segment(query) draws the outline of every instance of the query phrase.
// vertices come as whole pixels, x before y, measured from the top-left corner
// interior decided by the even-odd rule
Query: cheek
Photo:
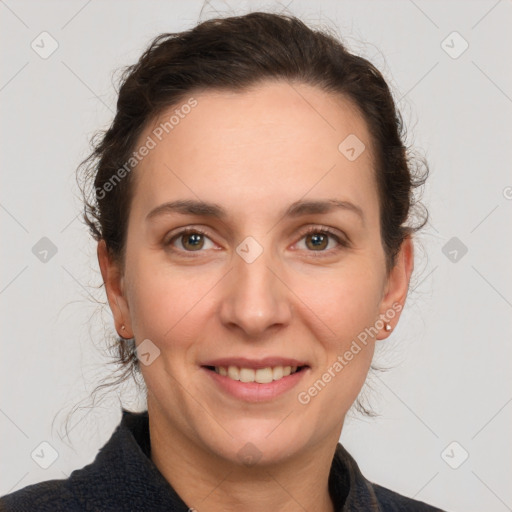
[[[333,277],[333,273],[322,275],[318,273],[314,279],[301,277],[295,280],[295,288],[307,306],[302,309],[303,320],[309,316],[314,336],[319,343],[317,351],[319,367],[305,387],[301,396],[304,400],[314,402],[313,408],[320,417],[335,417],[337,422],[357,397],[365,381],[373,357],[375,342],[375,331],[370,330],[377,320],[381,295],[382,276],[379,268],[369,262],[361,264],[347,265]],[[333,408],[332,403],[338,403],[339,407]],[[317,284],[311,286],[312,281]]]
[[[131,259],[131,272],[129,300],[133,328],[137,340],[149,338],[162,348],[172,339],[174,347],[178,348],[181,340],[182,345],[188,339],[197,337],[201,329],[201,322],[190,321],[193,317],[197,317],[209,302],[207,292],[215,285],[216,279],[208,274],[201,274],[178,270],[170,266],[156,263],[150,255],[141,254]]]
[[[355,337],[366,328],[374,324],[377,318],[381,298],[382,280],[377,268],[367,265],[347,265],[338,272],[330,272],[313,276],[297,276],[292,286],[294,290],[310,310],[310,314],[318,318],[326,334],[323,338],[327,340],[332,339],[332,349],[342,350],[348,341]]]

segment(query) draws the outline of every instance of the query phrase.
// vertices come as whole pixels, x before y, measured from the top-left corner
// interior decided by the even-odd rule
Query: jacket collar
[[[74,471],[70,476],[68,483],[77,500],[92,510],[95,506],[105,506],[106,496],[118,510],[142,510],[148,508],[148,496],[151,496],[151,510],[155,512],[186,512],[190,510],[163,476],[150,458],[149,420],[147,412],[135,413],[122,409],[122,419],[110,439],[101,449],[92,463],[79,470]],[[379,512],[379,507],[372,484],[363,477],[355,461],[339,442],[334,455],[329,478],[329,490],[334,503],[336,512],[353,512],[363,510],[370,512]]]
[[[73,471],[68,480],[68,484],[83,510],[148,510],[148,497],[150,497],[151,512],[188,512],[189,508],[181,499],[160,472],[150,458],[149,429],[148,412],[136,413],[122,409],[122,419],[109,440],[100,450],[92,463],[79,470]]]

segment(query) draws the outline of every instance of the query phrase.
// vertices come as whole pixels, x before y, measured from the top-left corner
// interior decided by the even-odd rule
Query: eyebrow
[[[164,203],[151,210],[146,217],[146,221],[164,215],[175,213],[186,215],[191,215],[211,217],[223,220],[228,217],[226,210],[218,204],[195,200],[178,200]],[[364,224],[365,218],[364,213],[361,207],[348,201],[343,201],[335,199],[327,199],[325,200],[300,200],[293,203],[283,213],[282,217],[294,218],[306,215],[329,213],[336,210],[345,210],[356,214]]]

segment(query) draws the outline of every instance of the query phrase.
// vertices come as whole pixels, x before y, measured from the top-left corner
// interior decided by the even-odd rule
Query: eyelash
[[[316,251],[311,250],[306,252],[312,253],[313,257],[320,257],[329,256],[343,248],[351,247],[348,241],[338,235],[338,233],[326,226],[311,226],[302,232],[299,241],[309,234],[324,234],[329,236],[335,240],[339,244],[336,248],[328,250]],[[173,247],[173,242],[180,237],[187,234],[200,234],[208,238],[210,238],[207,232],[199,228],[187,227],[172,236],[169,240],[164,243],[165,246],[170,248],[171,252],[176,252],[188,255],[185,257],[198,257],[193,253],[202,251],[184,251]]]

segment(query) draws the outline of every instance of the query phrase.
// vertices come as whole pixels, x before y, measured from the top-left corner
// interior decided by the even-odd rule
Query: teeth
[[[239,380],[242,382],[254,382],[255,378],[255,372],[253,369],[241,368],[240,371],[239,376]]]
[[[233,366],[229,366],[227,370],[227,373],[228,377],[234,380],[239,380],[239,372],[240,374],[238,367]]]
[[[273,367],[273,380],[278,380],[283,377],[283,366]]]
[[[226,367],[215,367],[215,372],[223,376],[226,376],[234,380],[245,382],[269,383],[287,376],[296,372],[298,368],[297,366],[284,366],[268,367],[255,370],[248,368],[241,368],[234,366]]]
[[[258,383],[269,383],[273,381],[273,371],[271,367],[266,367],[268,368],[258,369],[255,372],[255,381]]]

